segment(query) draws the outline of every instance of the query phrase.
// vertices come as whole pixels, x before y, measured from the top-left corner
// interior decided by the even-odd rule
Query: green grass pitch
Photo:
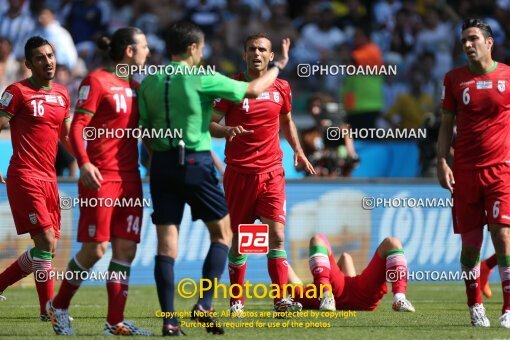
[[[356,312],[356,316],[345,319],[325,319],[299,318],[277,319],[270,318],[244,319],[235,319],[233,322],[246,322],[272,323],[320,321],[330,323],[331,328],[241,328],[235,329],[227,328],[224,338],[241,339],[341,339],[421,339],[425,338],[446,339],[486,338],[491,339],[510,338],[510,329],[501,328],[497,320],[500,314],[501,304],[501,290],[499,284],[492,285],[493,298],[484,302],[492,327],[483,329],[470,327],[469,315],[465,301],[464,287],[463,283],[443,284],[416,284],[410,283],[407,295],[417,309],[416,313],[396,313],[391,310],[391,294],[387,294],[375,312]],[[49,338],[54,336],[50,323],[38,321],[39,312],[35,288],[12,288],[5,292],[8,300],[0,303],[0,337],[32,338],[41,337]],[[73,300],[71,307],[71,314],[75,319],[72,324],[77,336],[97,337],[101,335],[105,320],[107,295],[105,287],[82,287]],[[126,319],[135,321],[137,325],[153,331],[160,336],[161,322],[155,315],[159,307],[155,287],[130,287]],[[272,303],[268,300],[247,301],[247,311],[261,312],[270,310]],[[211,338],[202,328],[189,327],[184,331],[192,338]],[[193,300],[176,299],[177,311],[189,311],[193,304]],[[215,308],[219,312],[226,309],[228,300],[215,300]],[[230,318],[219,318],[225,322],[232,322]]]

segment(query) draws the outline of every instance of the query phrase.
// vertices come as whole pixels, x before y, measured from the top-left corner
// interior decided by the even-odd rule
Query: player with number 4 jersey
[[[137,128],[139,117],[136,93],[138,84],[124,74],[116,74],[115,69],[106,68],[93,72],[84,79],[79,89],[78,100],[71,128],[71,140],[80,169],[79,191],[80,201],[80,216],[78,230],[78,241],[83,243],[81,249],[69,263],[68,270],[76,274],[72,276],[66,276],[56,297],[48,303],[47,309],[52,321],[54,331],[60,335],[70,335],[74,334],[68,319],[68,309],[72,298],[80,286],[85,275],[76,275],[88,272],[105,253],[109,242],[112,243],[112,258],[108,268],[107,288],[108,298],[108,313],[103,335],[152,335],[152,333],[138,328],[130,322],[124,320],[124,312],[127,300],[130,266],[136,254],[137,244],[140,240],[143,207],[132,202],[142,201],[143,195],[138,165],[138,141],[134,138],[122,138],[121,130]],[[100,48],[107,50],[109,55],[116,65],[143,65],[149,52],[145,35],[137,28],[128,27],[116,30],[111,39],[104,37],[100,42]],[[122,205],[88,204],[88,202],[109,202],[105,199],[119,201]]]
[[[294,163],[302,162],[309,174],[314,174],[315,170],[305,157],[300,145],[296,128],[291,116],[291,90],[287,81],[277,78],[272,85],[256,98],[252,99],[245,98],[242,102],[237,103],[224,99],[215,100],[213,121],[210,127],[214,137],[227,137],[225,153],[227,166],[224,177],[225,194],[230,215],[233,234],[233,241],[229,253],[229,271],[233,294],[241,298],[231,298],[231,313],[237,316],[244,308],[244,299],[240,288],[244,283],[247,256],[238,252],[239,237],[238,228],[240,224],[253,224],[257,218],[269,226],[269,238],[268,271],[273,283],[280,287],[279,296],[274,299],[274,307],[276,311],[289,311],[300,307],[284,295],[283,286],[288,283],[286,254],[284,246],[284,226],[286,222],[286,208],[284,172],[282,164],[283,154],[280,148],[279,132],[281,127],[287,140],[294,151]],[[265,74],[274,56],[269,38],[262,34],[247,37],[243,55],[248,71],[237,75],[234,79],[248,82]],[[222,127],[217,124],[225,116],[226,127]]]
[[[483,227],[488,224],[497,257],[502,284],[504,302],[500,324],[506,328],[510,328],[510,260],[510,147],[510,67],[492,59],[491,53],[494,43],[491,27],[479,19],[467,19],[462,26],[462,45],[469,64],[446,73],[444,81],[442,109],[443,115],[438,142],[438,178],[442,186],[450,190],[454,199],[453,214],[454,231],[461,234],[462,248],[460,261],[467,278],[465,284],[472,325],[479,327],[488,327],[490,323],[482,303],[480,269],[480,254],[483,238]],[[446,159],[449,152],[455,123],[457,127],[453,171],[449,166]]]

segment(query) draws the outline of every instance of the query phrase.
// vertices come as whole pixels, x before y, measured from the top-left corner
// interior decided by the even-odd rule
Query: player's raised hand
[[[284,38],[282,41],[282,52],[280,58],[274,63],[279,67],[283,69],[287,64],[289,60],[289,50],[291,42],[290,43],[290,38]]]
[[[82,165],[80,169],[80,180],[83,185],[93,190],[98,190],[101,186],[101,181],[103,181],[103,178],[98,168],[93,165],[93,164],[89,162]]]
[[[0,183],[1,183],[5,184],[6,182],[2,175],[1,171],[0,174]]]
[[[298,166],[299,163],[303,164],[305,169],[309,174],[314,175],[316,174],[316,172],[312,165],[308,160],[304,154],[303,150],[299,150],[295,152],[294,157],[294,167]]]
[[[226,128],[227,135],[229,139],[229,141],[232,141],[234,137],[238,135],[249,134],[253,134],[254,132],[254,130],[246,130],[243,126],[239,125],[240,126],[234,126],[232,127],[228,126],[224,127]]]
[[[449,190],[452,194],[453,192],[453,186],[455,182],[452,170],[451,169],[445,161],[443,162],[439,162],[437,166],[437,174],[439,181],[440,185],[444,188]]]

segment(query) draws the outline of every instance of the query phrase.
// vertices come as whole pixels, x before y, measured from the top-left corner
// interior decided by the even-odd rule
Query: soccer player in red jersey
[[[59,198],[56,177],[55,162],[59,137],[65,146],[70,150],[68,135],[70,127],[70,100],[68,90],[63,86],[51,81],[55,76],[56,62],[54,51],[49,42],[41,37],[30,37],[25,46],[25,64],[32,73],[32,77],[10,85],[5,91],[0,100],[0,129],[9,122],[11,129],[13,152],[8,171],[7,186],[7,194],[18,235],[29,233],[34,242],[34,247],[25,252],[0,275],[0,301],[6,298],[1,294],[6,288],[33,272],[37,272],[36,284],[41,310],[41,320],[47,320],[45,308],[46,302],[53,297],[53,278],[48,274],[52,267],[52,260],[57,248],[57,243],[60,233],[60,215]],[[0,182],[5,182],[0,173]]]
[[[119,29],[113,33],[111,40],[104,38],[100,47],[107,50],[115,65],[114,69],[106,68],[92,72],[82,82],[74,117],[71,127],[71,141],[80,169],[79,192],[80,199],[108,198],[134,201],[143,197],[142,187],[138,164],[138,141],[134,138],[117,138],[107,134],[117,130],[137,128],[139,117],[136,93],[138,84],[128,77],[127,67],[144,65],[149,52],[145,35],[137,28],[128,27]],[[72,298],[80,286],[85,275],[104,254],[107,250],[108,242],[112,243],[112,258],[108,269],[109,275],[107,282],[108,304],[107,320],[103,335],[152,335],[152,332],[142,330],[124,320],[124,311],[127,299],[130,265],[136,254],[137,244],[140,240],[143,207],[138,206],[118,207],[105,206],[89,207],[82,205],[80,209],[80,216],[78,230],[78,241],[83,243],[81,249],[69,263],[67,270],[75,273],[71,279],[65,278],[58,293],[53,300],[48,303],[47,309],[52,321],[54,330],[57,334],[68,335],[74,334],[68,319],[68,309]],[[109,129],[103,136],[100,129],[105,127]],[[84,139],[89,140],[86,149]]]
[[[494,43],[491,28],[481,20],[470,19],[465,21],[462,27],[462,46],[468,60],[468,65],[452,70],[445,75],[442,100],[443,116],[438,139],[438,178],[441,186],[450,190],[454,199],[453,214],[454,233],[461,233],[462,244],[461,261],[462,270],[468,274],[465,284],[472,325],[479,327],[489,327],[490,323],[486,315],[481,296],[480,267],[480,251],[483,239],[483,226],[488,223],[497,258],[502,284],[504,301],[502,315],[499,320],[503,327],[510,328],[510,153],[510,67],[493,60],[491,54]],[[446,160],[451,144],[455,121],[457,125],[457,135],[455,143],[455,154],[452,171]]]
[[[360,275],[356,275],[356,271],[351,256],[347,253],[343,253],[337,264],[328,239],[322,234],[317,234],[310,239],[309,265],[314,280],[315,290],[318,294],[322,291],[324,296],[312,298],[307,290],[313,287],[296,287],[293,294],[296,301],[302,304],[304,309],[316,309],[328,311],[343,310],[355,310],[372,311],[376,309],[383,296],[388,292],[386,282],[391,282],[394,296],[392,310],[400,312],[414,312],[415,310],[411,303],[406,299],[407,275],[407,264],[401,242],[397,238],[387,237],[380,244],[370,262]],[[301,284],[301,281],[289,265],[289,280],[293,284]]]
[[[247,255],[238,254],[238,224],[251,224],[258,218],[264,223],[269,225],[269,240],[268,269],[272,282],[282,288],[288,282],[287,271],[287,258],[284,246],[284,228],[286,215],[285,184],[282,162],[283,154],[280,148],[278,135],[281,127],[287,140],[295,152],[294,157],[295,166],[300,162],[310,174],[315,174],[313,167],[308,161],[301,148],[297,131],[291,116],[291,90],[287,81],[277,78],[273,85],[256,98],[252,99],[245,98],[242,102],[236,103],[223,99],[215,100],[213,119],[216,123],[210,124],[213,137],[228,137],[225,152],[227,165],[223,181],[228,208],[230,213],[233,236],[232,246],[229,252],[229,271],[231,284],[244,285]],[[234,79],[248,82],[265,74],[274,56],[269,38],[263,34],[251,35],[245,40],[244,57],[248,71],[236,75]],[[283,311],[298,307],[292,301],[284,296],[284,292],[280,290],[280,296],[274,299],[275,310]],[[238,299],[231,298],[231,312],[241,312],[244,307],[244,298]],[[233,290],[233,297],[242,294],[235,286]],[[216,124],[225,117],[226,128]]]

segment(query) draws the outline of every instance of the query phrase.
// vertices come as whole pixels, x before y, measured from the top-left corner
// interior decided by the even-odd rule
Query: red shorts
[[[238,229],[239,224],[253,223],[258,217],[264,217],[281,223],[285,225],[286,213],[285,187],[284,170],[280,169],[270,172],[262,174],[245,174],[234,171],[227,166],[224,176],[223,182],[228,209],[230,214],[232,231],[236,233]]]
[[[22,234],[29,233],[32,237],[49,229],[53,228],[56,238],[60,237],[60,213],[58,187],[56,182],[46,181],[24,177],[14,177],[10,176],[7,180],[6,186],[8,199],[18,235]]]
[[[482,227],[486,224],[505,224],[510,225],[510,165],[502,164],[481,169],[471,170],[454,170],[455,183],[453,196],[454,202],[452,210],[454,230],[455,233],[465,233]]]
[[[339,298],[335,297],[337,309],[342,310],[362,310],[371,311],[375,310],[383,297],[388,291],[386,281],[386,259],[381,258],[376,252],[367,266],[361,274],[354,277],[345,277],[345,288],[343,293]],[[331,281],[333,287],[334,278]]]
[[[360,275],[353,277],[346,276],[340,269],[331,256],[330,259],[330,281],[335,298],[337,310],[358,310],[371,311],[375,310],[382,298],[387,292],[386,277],[386,261],[375,253],[370,262]],[[306,298],[306,291],[301,298],[297,289],[294,293],[294,300],[301,303],[305,309],[319,309],[320,303],[319,298]],[[319,287],[314,290],[320,292]]]
[[[120,238],[140,242],[140,237],[142,224],[143,210],[142,202],[143,196],[141,181],[130,182],[126,181],[106,181],[101,184],[101,188],[97,191],[88,188],[79,183],[80,210],[80,214],[78,230],[78,242],[99,242],[110,241],[111,237]],[[122,202],[123,206],[114,206],[115,199],[121,199],[116,202]],[[82,202],[89,202],[88,206]],[[124,203],[129,202],[128,206]]]

